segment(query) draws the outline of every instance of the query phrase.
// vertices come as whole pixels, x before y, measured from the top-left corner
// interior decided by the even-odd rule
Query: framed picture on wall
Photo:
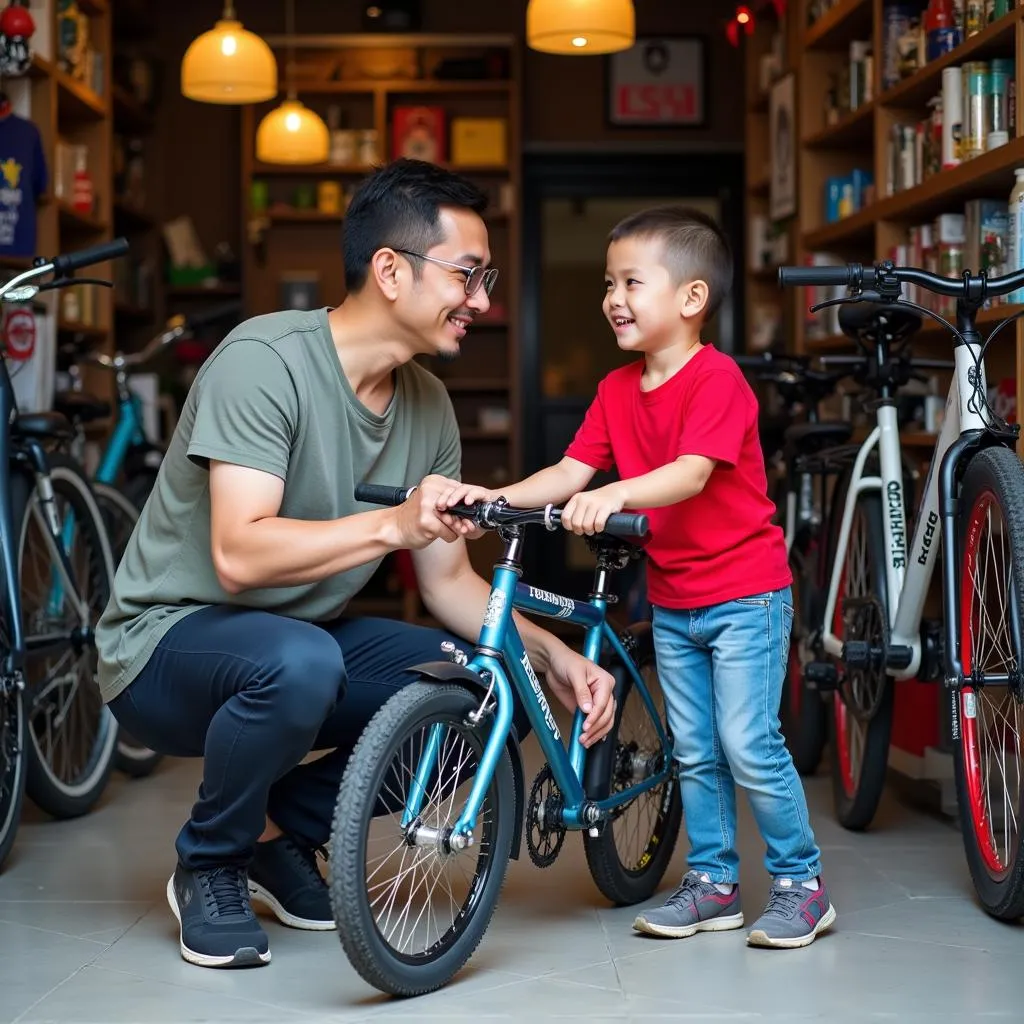
[[[606,58],[607,118],[609,125],[619,127],[705,127],[707,123],[707,68],[705,38],[697,36],[680,37],[640,37],[630,49],[611,54]]]
[[[771,88],[769,104],[770,148],[770,189],[769,214],[774,221],[795,215],[797,206],[796,187],[796,132],[795,109],[795,76],[791,72],[776,81]]]

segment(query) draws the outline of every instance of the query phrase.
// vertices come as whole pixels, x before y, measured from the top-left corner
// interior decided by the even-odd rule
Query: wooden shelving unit
[[[1015,167],[1024,166],[1024,121],[1017,101],[1017,125],[1010,125],[1010,140],[952,167],[920,175],[909,187],[890,191],[890,140],[894,126],[928,121],[932,98],[941,94],[944,69],[1005,57],[1015,61],[1013,73],[1018,96],[1024,80],[1024,8],[1018,7],[963,41],[958,47],[895,81],[885,82],[884,0],[842,0],[816,23],[807,27],[807,0],[794,7],[800,26],[794,35],[794,50],[800,85],[797,91],[799,134],[799,235],[794,253],[798,262],[809,262],[817,254],[868,263],[900,254],[896,247],[909,243],[910,230],[934,224],[942,214],[963,214],[968,201],[985,199],[1006,204],[1013,184]],[[848,63],[851,39],[869,42],[873,56],[873,75],[866,102],[827,125],[823,99],[838,65]],[[826,221],[826,181],[858,169],[873,174],[873,193],[860,208],[833,222]],[[1024,326],[1007,327],[1008,343],[996,342],[986,354],[991,384],[1012,377],[1019,396],[1024,388]],[[795,350],[813,352],[842,350],[850,343],[841,336],[809,337],[805,310],[811,295],[801,290],[793,340]],[[949,334],[928,320],[914,343],[930,355],[951,357]],[[1015,310],[999,304],[979,315],[980,324],[993,325]]]
[[[278,54],[282,97],[242,109],[242,214],[250,244],[243,249],[244,315],[253,315],[281,307],[281,281],[290,274],[306,272],[318,277],[320,305],[337,305],[344,297],[341,239],[346,199],[375,163],[393,159],[393,116],[399,106],[439,106],[444,110],[447,133],[453,117],[499,117],[506,121],[507,163],[497,166],[449,166],[474,180],[491,197],[487,219],[492,262],[501,271],[493,297],[495,315],[478,319],[463,342],[461,357],[454,362],[424,361],[448,386],[461,428],[464,478],[496,486],[519,477],[521,470],[518,373],[520,290],[520,231],[517,206],[521,192],[521,53],[513,36],[440,35],[296,37],[290,41],[294,55],[293,83],[298,98],[328,122],[334,106],[345,129],[376,132],[374,160],[360,154],[344,163],[309,166],[262,164],[255,160],[255,134],[262,117],[279,104],[289,83],[285,57],[288,38],[266,37]],[[367,50],[415,53],[419,77],[374,79],[351,71]],[[506,69],[499,79],[491,70],[472,80],[439,77],[436,73],[440,60],[478,57],[499,61]],[[340,186],[344,194],[340,213],[321,211],[308,195],[296,203],[296,190],[318,186],[321,182]],[[496,551],[480,540],[469,547],[479,568],[488,572]],[[508,409],[510,428],[490,431],[487,410]],[[256,182],[269,198],[266,207],[255,210],[250,205]],[[502,196],[511,197],[511,207],[502,204]]]
[[[93,245],[113,238],[110,79],[112,32],[110,8],[104,0],[79,2],[79,10],[88,17],[88,48],[98,56],[95,65],[89,56],[74,67],[63,51],[56,4],[50,0],[31,9],[38,28],[32,43],[51,47],[45,52],[33,52],[31,66],[23,77],[5,79],[3,85],[16,114],[31,120],[39,130],[48,174],[47,193],[36,202],[36,254],[47,257]],[[43,299],[55,321],[57,347],[69,336],[76,336],[98,350],[110,351],[113,343],[113,297],[110,289],[90,285],[80,290],[53,292]],[[92,187],[93,201],[89,209],[75,205],[74,184],[75,160],[66,158],[67,147],[80,147]],[[109,398],[112,386],[109,376],[88,367],[84,375],[88,389]],[[31,259],[4,257],[0,264],[7,273],[29,266]],[[111,279],[115,268],[110,263],[89,268],[89,276]],[[52,362],[56,353],[39,350],[37,357]],[[38,394],[38,400],[48,406],[53,396]]]

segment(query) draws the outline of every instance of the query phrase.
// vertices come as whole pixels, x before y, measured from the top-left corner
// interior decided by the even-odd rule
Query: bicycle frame
[[[117,407],[118,411],[117,422],[101,458],[95,474],[95,478],[99,483],[114,484],[130,449],[145,442],[145,437],[142,427],[141,399],[125,387],[125,392],[119,395]]]
[[[518,570],[499,563],[496,567],[486,613],[474,655],[467,667],[489,682],[497,696],[496,716],[466,803],[452,833],[470,837],[487,790],[511,728],[514,693],[518,693],[564,800],[562,824],[575,829],[593,826],[611,810],[634,799],[640,793],[663,783],[672,772],[672,758],[668,756],[662,771],[604,800],[588,802],[582,787],[587,751],[579,742],[584,716],[578,708],[574,714],[568,748],[563,746],[562,737],[511,614],[513,608],[574,623],[585,629],[584,655],[596,663],[605,641],[623,662],[656,727],[662,748],[669,751],[670,743],[649,692],[634,663],[606,619],[606,601],[598,596],[584,603],[520,583]],[[431,727],[401,823],[406,828],[419,814],[427,783],[437,756],[443,728],[440,722]]]
[[[911,679],[920,671],[922,655],[920,629],[924,605],[942,540],[950,544],[954,539],[952,514],[946,515],[940,507],[940,481],[946,477],[947,456],[957,439],[989,427],[982,412],[975,407],[973,375],[979,374],[977,386],[984,394],[986,378],[980,343],[968,337],[968,345],[956,345],[955,368],[947,397],[944,419],[918,508],[913,538],[907,543],[903,486],[902,455],[896,406],[888,402],[877,409],[877,423],[857,453],[846,497],[825,607],[822,640],[826,653],[841,659],[844,642],[833,631],[841,575],[845,562],[857,499],[861,494],[876,492],[882,495],[890,646],[910,648],[912,655],[906,667],[886,666],[888,674],[897,679]],[[874,450],[878,449],[880,475],[864,476],[866,460]],[[956,622],[946,622],[947,635],[955,637]],[[947,643],[947,663],[955,650]]]

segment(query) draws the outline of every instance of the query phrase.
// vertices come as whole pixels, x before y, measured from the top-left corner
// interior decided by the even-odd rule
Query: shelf
[[[99,339],[106,338],[109,333],[107,329],[101,326],[61,319],[58,323],[57,327],[58,333],[73,334]]]
[[[872,141],[874,130],[873,114],[875,109],[874,101],[868,101],[843,117],[835,124],[826,127],[810,135],[803,140],[803,145],[808,149],[844,148]]]
[[[1003,304],[979,311],[975,322],[978,327],[993,327],[1000,321],[1021,311],[1024,306],[1015,304]],[[807,351],[812,354],[847,349],[854,346],[856,342],[842,334],[816,339],[807,339],[806,344]],[[952,333],[928,317],[923,317],[922,328],[913,338],[923,340],[933,340],[937,338],[948,338],[951,344],[954,340]],[[1004,333],[1009,339],[1009,326],[998,336],[1002,340]]]
[[[192,286],[167,286],[166,294],[168,298],[177,299],[190,299],[210,297],[239,297],[241,293],[241,285],[228,283],[214,285],[209,287],[200,285]]]
[[[57,82],[59,91],[58,102],[59,115],[67,115],[73,119],[93,121],[102,121],[107,115],[107,105],[102,97],[55,66],[52,70],[52,75]]]
[[[343,220],[343,213],[328,213],[318,210],[296,209],[290,210],[268,211],[265,215],[272,223],[287,224],[340,224]],[[258,214],[254,216],[262,216]]]
[[[104,221],[94,215],[86,214],[79,212],[69,203],[63,200],[57,200],[56,205],[59,212],[59,219],[62,226],[75,230],[101,232],[106,231],[108,226]]]
[[[839,2],[804,32],[803,49],[816,50],[846,49],[850,39],[870,38],[872,33],[872,0],[839,0]],[[799,5],[794,5],[794,9],[799,9]]]
[[[1015,49],[1015,36],[1017,23],[1024,15],[1024,8],[1017,8],[969,38],[954,50],[928,63],[914,74],[889,89],[878,98],[878,105],[885,107],[922,107],[934,95],[941,90],[942,73],[945,68],[959,65],[966,61],[996,56],[1013,56]]]
[[[511,88],[511,83],[504,80],[410,80],[380,80],[296,81],[296,92],[301,95],[366,94],[382,93],[395,95],[404,94],[458,94],[507,93]]]
[[[971,198],[1008,195],[1013,184],[1015,168],[1024,162],[1024,137],[1019,137],[996,149],[985,153],[954,168],[935,174],[918,186],[878,200],[848,217],[804,235],[803,244],[809,250],[825,248],[831,245],[852,243],[872,236],[876,221],[889,220],[917,222],[943,212],[950,212],[951,205]]]
[[[297,164],[266,164],[254,162],[252,171],[253,177],[266,176],[301,176],[316,175],[320,176],[343,175],[364,175],[373,170],[372,165]]]

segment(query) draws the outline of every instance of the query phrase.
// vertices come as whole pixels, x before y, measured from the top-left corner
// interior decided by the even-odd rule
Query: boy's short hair
[[[663,249],[662,263],[677,283],[699,279],[707,282],[709,293],[703,319],[709,320],[717,311],[732,286],[734,269],[732,249],[725,234],[715,220],[702,212],[682,205],[669,204],[642,210],[624,219],[613,228],[609,236],[609,243],[629,238],[661,241]]]

